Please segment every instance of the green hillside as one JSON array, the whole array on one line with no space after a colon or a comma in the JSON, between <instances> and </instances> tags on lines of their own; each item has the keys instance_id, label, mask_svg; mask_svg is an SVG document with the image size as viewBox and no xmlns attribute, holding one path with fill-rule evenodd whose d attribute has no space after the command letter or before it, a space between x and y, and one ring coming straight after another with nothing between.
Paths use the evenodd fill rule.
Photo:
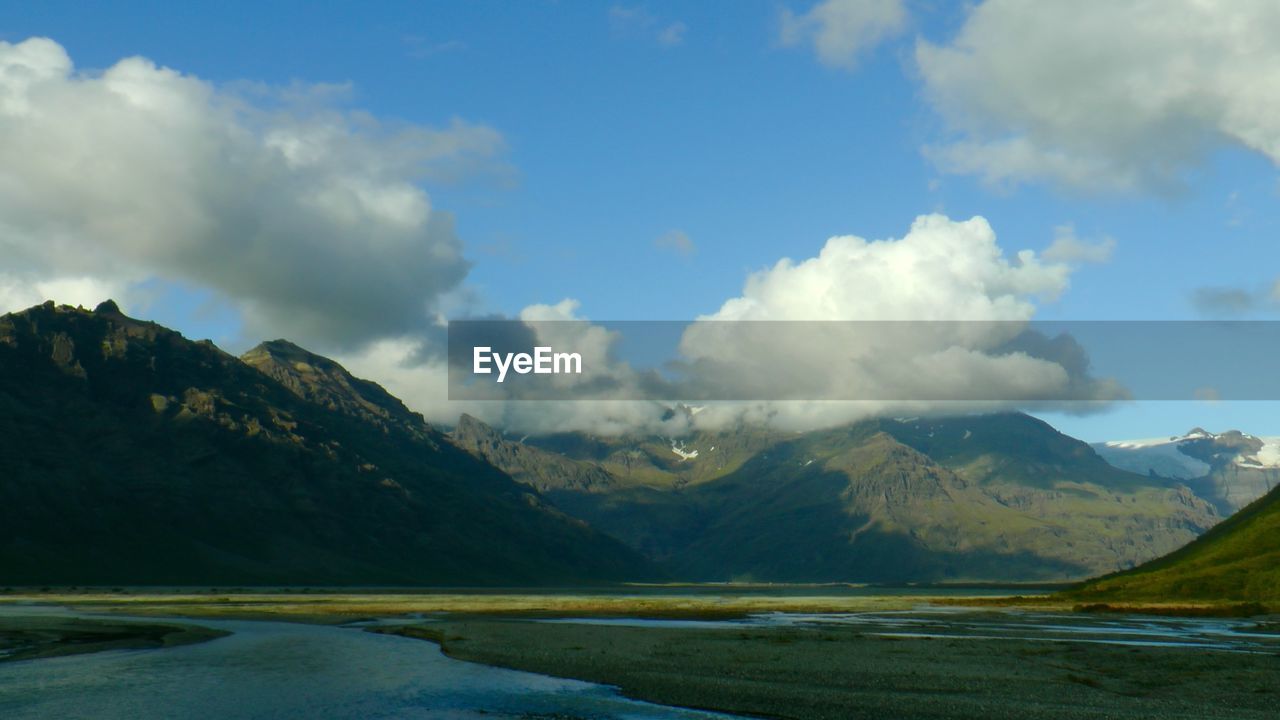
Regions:
<instances>
[{"instance_id":1,"label":"green hillside","mask_svg":"<svg viewBox=\"0 0 1280 720\"><path fill-rule=\"evenodd\" d=\"M1131 570L1099 578L1071 591L1070 596L1088 600L1165 602L1178 601L1261 601L1280 602L1280 489L1276 489L1259 499L1183 548Z\"/></svg>"}]
</instances>

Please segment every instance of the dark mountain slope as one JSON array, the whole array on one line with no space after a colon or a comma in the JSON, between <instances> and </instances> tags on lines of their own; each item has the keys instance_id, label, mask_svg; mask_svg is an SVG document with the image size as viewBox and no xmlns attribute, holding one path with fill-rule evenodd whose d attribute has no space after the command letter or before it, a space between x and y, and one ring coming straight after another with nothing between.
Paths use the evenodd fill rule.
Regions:
<instances>
[{"instance_id":1,"label":"dark mountain slope","mask_svg":"<svg viewBox=\"0 0 1280 720\"><path fill-rule=\"evenodd\" d=\"M249 355L262 372L204 342L193 342L155 324L128 319L110 302L93 312L48 304L0 318L0 584L545 584L648 578L652 568L635 553L546 504L538 494L457 448L375 385L353 379L338 366L290 345L270 343ZM298 361L315 369L315 377L299 369Z\"/></svg>"}]
</instances>

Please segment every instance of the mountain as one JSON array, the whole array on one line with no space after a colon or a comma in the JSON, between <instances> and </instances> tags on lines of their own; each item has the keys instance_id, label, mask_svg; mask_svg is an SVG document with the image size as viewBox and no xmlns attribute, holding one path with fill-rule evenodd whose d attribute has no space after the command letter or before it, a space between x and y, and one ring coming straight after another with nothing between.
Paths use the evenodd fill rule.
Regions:
<instances>
[{"instance_id":1,"label":"mountain","mask_svg":"<svg viewBox=\"0 0 1280 720\"><path fill-rule=\"evenodd\" d=\"M412 412L399 400L375 383L354 377L336 362L308 351L286 340L263 342L240 357L241 361L278 382L302 399L331 411L355 418L388 432L401 432L418 439L428 440L432 433L420 414Z\"/></svg>"},{"instance_id":2,"label":"mountain","mask_svg":"<svg viewBox=\"0 0 1280 720\"><path fill-rule=\"evenodd\" d=\"M732 429L721 431L696 431L679 438L656 436L594 436L581 433L562 433L526 438L526 444L582 462L588 462L604 469L622 485L639 485L657 488L680 488L716 479L736 470L749 460L770 447L794 435L752 425L740 424Z\"/></svg>"},{"instance_id":3,"label":"mountain","mask_svg":"<svg viewBox=\"0 0 1280 720\"><path fill-rule=\"evenodd\" d=\"M1280 602L1280 489L1274 489L1183 548L1133 569L1093 580L1071 591L1068 596L1087 601L1140 601L1163 602L1192 601L1249 601Z\"/></svg>"},{"instance_id":4,"label":"mountain","mask_svg":"<svg viewBox=\"0 0 1280 720\"><path fill-rule=\"evenodd\" d=\"M369 585L586 583L656 577L650 564L633 551L555 508L538 493L458 448L379 386L353 377L338 364L283 341L264 343L239 360L206 341L194 342L158 325L127 318L109 301L92 311L48 304L0 317L0 529L0 584L304 584Z\"/></svg>"},{"instance_id":5,"label":"mountain","mask_svg":"<svg viewBox=\"0 0 1280 720\"><path fill-rule=\"evenodd\" d=\"M675 577L691 580L823 581L1062 580L1130 567L1183 545L1219 520L1213 508L1178 483L1122 471L1106 463L1088 446L1027 415L1010 413L938 419L876 419L830 430L799 433L744 427L679 437L596 437L575 433L525 439L520 445L545 450L530 461L553 454L606 469L615 481L588 493L572 487L549 487L546 494L557 505L664 564ZM498 447L513 443L491 429L486 437Z\"/></svg>"},{"instance_id":6,"label":"mountain","mask_svg":"<svg viewBox=\"0 0 1280 720\"><path fill-rule=\"evenodd\" d=\"M1140 473L1183 481L1200 496L1212 502L1224 516L1236 512L1280 484L1280 438L1253 436L1233 429L1216 435L1195 427L1185 435L1142 440L1110 441L1092 445L1098 454L1116 467Z\"/></svg>"},{"instance_id":7,"label":"mountain","mask_svg":"<svg viewBox=\"0 0 1280 720\"><path fill-rule=\"evenodd\" d=\"M495 429L467 414L462 414L458 424L448 435L454 444L507 473L514 479L542 491L555 490L572 490L588 492L603 492L614 486L617 481L608 471L593 463L579 461L533 446L507 440Z\"/></svg>"}]
</instances>

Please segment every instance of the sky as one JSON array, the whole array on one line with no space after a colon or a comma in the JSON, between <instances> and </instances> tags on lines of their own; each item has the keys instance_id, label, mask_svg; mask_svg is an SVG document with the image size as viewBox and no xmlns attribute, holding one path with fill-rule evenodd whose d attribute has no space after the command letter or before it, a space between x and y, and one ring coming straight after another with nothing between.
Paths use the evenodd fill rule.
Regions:
<instances>
[{"instance_id":1,"label":"sky","mask_svg":"<svg viewBox=\"0 0 1280 720\"><path fill-rule=\"evenodd\" d=\"M429 364L441 319L490 315L608 320L928 318L1090 320L1274 319L1280 302L1276 163L1280 161L1280 6L1262 0L1138 2L871 0L610 3L609 2L268 3L40 2L0 14L0 311L49 300L91 306L110 294L127 310L238 352L272 336L295 339L384 384L434 420L457 412L440 397L439 370ZM1147 402L1093 414L1044 413L1057 428L1087 440L1169 435L1197 426L1280 435L1280 408L1268 402ZM558 427L587 422L574 410ZM498 417L519 426L524 411Z\"/></svg>"}]
</instances>

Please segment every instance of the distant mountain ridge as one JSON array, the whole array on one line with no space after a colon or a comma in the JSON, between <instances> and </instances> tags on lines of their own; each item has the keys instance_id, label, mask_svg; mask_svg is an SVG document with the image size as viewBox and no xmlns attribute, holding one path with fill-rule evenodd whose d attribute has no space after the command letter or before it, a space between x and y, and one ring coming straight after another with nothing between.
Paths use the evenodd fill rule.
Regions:
<instances>
[{"instance_id":1,"label":"distant mountain ridge","mask_svg":"<svg viewBox=\"0 0 1280 720\"><path fill-rule=\"evenodd\" d=\"M1114 469L1084 443L1060 434L1043 422L1019 413L937 419L870 420L830 430L790 434L751 426L700 432L678 439L655 437L595 437L574 433L524 439L518 446L542 448L543 454L524 454L526 464L552 456L606 469L615 482L586 493L570 486L548 487L547 495L559 506L664 564L677 577L690 580L824 581L1051 580L1078 578L1131 566L1183 545L1219 520L1212 507L1179 484ZM468 435L485 437L488 458L517 453L514 443L470 417Z\"/></svg>"},{"instance_id":2,"label":"distant mountain ridge","mask_svg":"<svg viewBox=\"0 0 1280 720\"><path fill-rule=\"evenodd\" d=\"M193 342L159 325L127 318L109 301L90 311L50 303L0 317L0 530L0 584L142 584L519 585L595 583L660 577L651 565L635 552L553 507L541 495L460 449L378 386L353 377L336 363L281 341L263 344L238 359L205 342Z\"/></svg>"}]
</instances>

